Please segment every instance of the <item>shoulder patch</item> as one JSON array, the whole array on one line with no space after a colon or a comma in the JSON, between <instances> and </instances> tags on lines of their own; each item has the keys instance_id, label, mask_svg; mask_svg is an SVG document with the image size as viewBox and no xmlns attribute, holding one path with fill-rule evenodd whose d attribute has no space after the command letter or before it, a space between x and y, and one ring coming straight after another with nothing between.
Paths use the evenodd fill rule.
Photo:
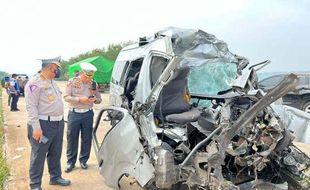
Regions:
<instances>
[{"instance_id":1,"label":"shoulder patch","mask_svg":"<svg viewBox=\"0 0 310 190\"><path fill-rule=\"evenodd\" d=\"M30 87L29 88L30 92L34 92L38 87L37 85L32 84L28 86Z\"/></svg>"}]
</instances>

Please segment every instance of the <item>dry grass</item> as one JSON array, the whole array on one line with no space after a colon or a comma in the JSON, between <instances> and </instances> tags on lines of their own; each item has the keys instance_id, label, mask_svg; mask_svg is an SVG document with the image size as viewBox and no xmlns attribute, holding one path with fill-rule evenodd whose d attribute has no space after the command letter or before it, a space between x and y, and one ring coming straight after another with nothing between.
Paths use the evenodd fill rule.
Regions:
<instances>
[{"instance_id":1,"label":"dry grass","mask_svg":"<svg viewBox=\"0 0 310 190\"><path fill-rule=\"evenodd\" d=\"M2 101L2 87L0 87L0 189L4 189L4 185L5 181L7 178L9 174L9 169L6 163L4 149L3 151L4 137L4 120L3 116Z\"/></svg>"}]
</instances>

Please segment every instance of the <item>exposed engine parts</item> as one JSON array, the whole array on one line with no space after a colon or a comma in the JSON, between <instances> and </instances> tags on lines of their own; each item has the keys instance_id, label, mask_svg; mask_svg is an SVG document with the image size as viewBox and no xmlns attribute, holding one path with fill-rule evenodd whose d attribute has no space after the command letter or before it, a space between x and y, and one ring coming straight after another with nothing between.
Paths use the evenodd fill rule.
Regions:
<instances>
[{"instance_id":1,"label":"exposed engine parts","mask_svg":"<svg viewBox=\"0 0 310 190\"><path fill-rule=\"evenodd\" d=\"M212 109L203 109L197 121L178 126L167 122L163 127L161 135L163 135L162 140L167 148L160 151L157 147L158 157L156 165L158 168L156 175L155 183L158 188L171 188L173 184L177 181L191 187L208 187L208 189L239 189L238 185L249 182L253 185L258 184L258 180L268 181L279 183L284 180L296 185L300 189L307 189L308 187L306 180L300 180L306 178L302 172L310 166L310 159L292 144L293 137L286 127L281 122L281 117L268 106L272 100L266 101L255 102L253 97L243 97L241 96L232 98L223 103L216 104ZM286 92L280 85L277 92L278 96ZM178 179L170 177L177 173ZM240 120L242 120L242 125L237 125ZM272 95L266 95L266 99ZM284 80L283 85L287 85ZM287 86L286 90L290 90ZM243 119L246 114L248 116Z\"/></svg>"}]
</instances>

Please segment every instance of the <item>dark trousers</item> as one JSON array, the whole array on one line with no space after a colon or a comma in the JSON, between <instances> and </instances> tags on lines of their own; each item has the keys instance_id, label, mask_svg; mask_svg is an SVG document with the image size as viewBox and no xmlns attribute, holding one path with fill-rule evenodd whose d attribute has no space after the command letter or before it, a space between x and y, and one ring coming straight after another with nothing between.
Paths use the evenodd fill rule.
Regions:
<instances>
[{"instance_id":1,"label":"dark trousers","mask_svg":"<svg viewBox=\"0 0 310 190\"><path fill-rule=\"evenodd\" d=\"M24 93L24 88L20 87L20 94L21 96L25 96Z\"/></svg>"},{"instance_id":2,"label":"dark trousers","mask_svg":"<svg viewBox=\"0 0 310 190\"><path fill-rule=\"evenodd\" d=\"M30 176L30 184L31 188L40 187L43 173L44 169L45 157L47 160L48 168L51 180L56 180L61 177L61 164L60 159L61 159L63 139L64 125L64 121L46 121L40 120L40 123L43 134L49 140L45 143L36 141L32 136L33 132L32 126L28 125L28 138L30 142L31 146L31 153L29 174Z\"/></svg>"},{"instance_id":3,"label":"dark trousers","mask_svg":"<svg viewBox=\"0 0 310 190\"><path fill-rule=\"evenodd\" d=\"M11 93L8 93L8 106L12 105L11 104L11 101L12 97Z\"/></svg>"},{"instance_id":4,"label":"dark trousers","mask_svg":"<svg viewBox=\"0 0 310 190\"><path fill-rule=\"evenodd\" d=\"M12 98L11 106L11 110L17 110L18 108L17 107L17 103L19 99L19 95L14 94L10 94Z\"/></svg>"},{"instance_id":5,"label":"dark trousers","mask_svg":"<svg viewBox=\"0 0 310 190\"><path fill-rule=\"evenodd\" d=\"M79 158L80 163L86 163L88 160L90 156L91 146L92 140L93 118L94 114L92 110L89 111L85 113L76 113L71 111L70 110L68 115L67 134L67 164L75 165L77 158L79 139L79 135L81 131L81 148Z\"/></svg>"}]
</instances>

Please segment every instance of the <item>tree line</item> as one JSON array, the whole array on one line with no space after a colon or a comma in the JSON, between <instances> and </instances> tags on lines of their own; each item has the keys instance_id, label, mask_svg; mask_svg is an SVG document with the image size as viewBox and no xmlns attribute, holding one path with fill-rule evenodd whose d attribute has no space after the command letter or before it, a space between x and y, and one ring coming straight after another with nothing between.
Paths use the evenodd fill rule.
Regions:
<instances>
[{"instance_id":1,"label":"tree line","mask_svg":"<svg viewBox=\"0 0 310 190\"><path fill-rule=\"evenodd\" d=\"M10 76L8 75L10 74L3 71L0 71L0 79L1 79L6 76Z\"/></svg>"},{"instance_id":2,"label":"tree line","mask_svg":"<svg viewBox=\"0 0 310 190\"><path fill-rule=\"evenodd\" d=\"M105 48L106 47L101 48L97 48L92 50L85 53L80 54L76 56L69 58L69 60L62 60L61 63L61 70L62 70L60 78L57 80L66 80L65 74L68 73L68 66L72 64L87 58L97 56L102 56L105 58L115 61L117 57L117 56L122 48L133 43L132 41L129 41L127 42L118 43L114 44L110 44ZM10 76L10 74L3 71L0 71L0 79L1 79L5 76Z\"/></svg>"},{"instance_id":3,"label":"tree line","mask_svg":"<svg viewBox=\"0 0 310 190\"><path fill-rule=\"evenodd\" d=\"M98 56L102 56L105 58L115 61L117 57L118 54L123 47L128 45L132 43L133 42L122 42L124 43L110 44L106 47L108 48L102 47L104 48L97 48L92 50L85 53L80 54L76 56L72 57L68 60L62 60L61 63L61 68L62 72L60 78L57 80L66 80L65 74L69 73L68 72L68 66L84 59L91 57Z\"/></svg>"},{"instance_id":4,"label":"tree line","mask_svg":"<svg viewBox=\"0 0 310 190\"><path fill-rule=\"evenodd\" d=\"M115 44L110 44L105 48L106 47L101 48L97 48L92 50L85 53L80 54L76 56L72 57L68 60L62 60L61 63L61 67L62 73L60 78L58 79L61 80L66 80L65 74L68 73L68 66L84 59L86 59L90 57L99 56L115 61L117 57L117 56L122 48L128 45L133 44L133 42L129 41L128 42L124 42Z\"/></svg>"}]
</instances>

